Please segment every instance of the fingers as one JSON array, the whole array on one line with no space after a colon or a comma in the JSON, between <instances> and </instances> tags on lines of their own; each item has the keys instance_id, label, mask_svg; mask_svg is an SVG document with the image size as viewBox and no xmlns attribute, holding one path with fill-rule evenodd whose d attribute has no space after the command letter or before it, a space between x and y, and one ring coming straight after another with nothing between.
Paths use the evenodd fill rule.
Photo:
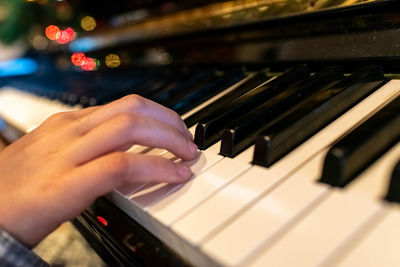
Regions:
<instances>
[{"instance_id":1,"label":"fingers","mask_svg":"<svg viewBox=\"0 0 400 267\"><path fill-rule=\"evenodd\" d=\"M76 188L77 197L87 197L87 201L91 201L97 197L107 193L125 183L137 183L158 182L177 183L186 181L192 174L189 168L183 164L175 163L170 160L156 156L152 156L122 152L117 152L109 154L87 163L73 170L66 180L66 188Z\"/></svg>"},{"instance_id":2,"label":"fingers","mask_svg":"<svg viewBox=\"0 0 400 267\"><path fill-rule=\"evenodd\" d=\"M95 107L91 107L74 111L63 112L59 112L54 114L48 118L38 127L31 132L30 135L31 138L35 138L37 137L44 138L50 134L55 133L53 132L58 131L62 127L69 126L72 122L78 120L83 117L88 115L101 108L101 106L97 106Z\"/></svg>"},{"instance_id":3,"label":"fingers","mask_svg":"<svg viewBox=\"0 0 400 267\"><path fill-rule=\"evenodd\" d=\"M80 130L82 134L84 134L105 121L110 119L118 114L125 113L133 114L151 117L168 124L176 128L187 138L192 139L192 136L184 123L177 113L157 103L137 95L130 95L108 104L86 116L80 120Z\"/></svg>"},{"instance_id":4,"label":"fingers","mask_svg":"<svg viewBox=\"0 0 400 267\"><path fill-rule=\"evenodd\" d=\"M77 142L85 145L85 143L78 140L81 136L85 140L92 141L84 136L88 135L92 137L92 133L99 126L105 124L109 121L119 121L118 117L129 115L136 117L135 122L137 122L139 117L149 121L148 127L156 129L152 134L149 129L145 131L146 125L142 124L142 128L137 129L136 133L143 133L148 136L141 136L133 134L127 138L126 134L122 133L121 139L112 141L109 137L116 133L116 139L121 131L117 130L105 131L111 133L108 135L99 134L101 138L94 139L94 142L90 142L85 146L88 150L81 149L74 151L83 156L76 161L84 162L102 154L109 152L125 150L130 147L133 143L138 144L164 148L170 151L176 155L185 159L191 159L191 153L187 153L188 149L185 141L179 139L182 137L188 140L193 140L192 135L186 127L184 123L181 119L175 112L156 103L136 95L131 95L118 100L104 106L93 107L71 112L64 112L58 113L52 116L47 120L37 129L31 133L29 139L34 140L36 144L41 146L44 153L55 153ZM102 145L106 143L95 144L101 139L108 143L103 149ZM170 134L163 138L164 132L160 128L166 128L166 132ZM197 150L196 146L192 145L189 151ZM171 137L173 141L168 143L166 137ZM176 130L180 133L180 138L177 138ZM112 122L108 127L115 127ZM54 146L46 145L50 143Z\"/></svg>"},{"instance_id":5,"label":"fingers","mask_svg":"<svg viewBox=\"0 0 400 267\"><path fill-rule=\"evenodd\" d=\"M67 157L74 161L78 165L91 160L104 154L123 150L135 144L166 149L175 155L185 160L192 160L197 154L197 147L192 140L188 139L178 130L169 124L157 120L151 117L146 117L128 114L120 114L95 128L80 138L68 148Z\"/></svg>"}]
</instances>

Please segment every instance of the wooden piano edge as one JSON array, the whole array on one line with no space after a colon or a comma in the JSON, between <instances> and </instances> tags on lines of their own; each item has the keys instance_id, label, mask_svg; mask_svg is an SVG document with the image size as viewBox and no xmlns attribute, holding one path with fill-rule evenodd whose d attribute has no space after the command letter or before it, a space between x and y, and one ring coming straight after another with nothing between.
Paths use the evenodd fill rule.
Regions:
<instances>
[{"instance_id":1,"label":"wooden piano edge","mask_svg":"<svg viewBox=\"0 0 400 267\"><path fill-rule=\"evenodd\" d=\"M191 266L181 258L158 239L137 223L107 199L102 196L88 209L72 221L75 227L104 261L110 266L186 266Z\"/></svg>"}]
</instances>

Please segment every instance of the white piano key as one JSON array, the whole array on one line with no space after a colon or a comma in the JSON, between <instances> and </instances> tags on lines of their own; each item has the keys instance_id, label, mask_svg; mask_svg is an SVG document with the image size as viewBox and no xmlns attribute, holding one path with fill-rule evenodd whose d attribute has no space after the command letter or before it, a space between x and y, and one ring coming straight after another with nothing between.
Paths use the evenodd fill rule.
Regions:
<instances>
[{"instance_id":1,"label":"white piano key","mask_svg":"<svg viewBox=\"0 0 400 267\"><path fill-rule=\"evenodd\" d=\"M352 248L348 248L344 257L335 262L339 262L333 266L342 267L352 267L356 266L369 267L383 266L388 267L396 267L400 265L400 254L398 250L400 246L400 208L397 204L386 208L385 214L377 224L373 224L368 230L358 241Z\"/></svg>"},{"instance_id":2,"label":"white piano key","mask_svg":"<svg viewBox=\"0 0 400 267\"><path fill-rule=\"evenodd\" d=\"M257 251L266 242L274 235L273 231L268 235L257 233L265 231L259 228L259 218L265 215L265 220L276 220L274 229L279 230L286 224L290 222L281 218L270 218L269 213L264 211L273 208L268 200L268 193L264 201L256 204L245 212L239 217L234 221L219 232L213 232L214 236L204 244L202 248L206 254L210 253L216 260L224 265L234 265L238 262L243 262ZM370 113L396 95L397 91L396 86L399 82L386 85L322 130L298 148L272 166L266 171L271 171L281 165L281 170L270 174L264 177L276 177L282 173L295 166L294 170L306 161L306 158L312 156L320 150L328 146L362 120ZM218 194L213 197L173 226L176 231L192 242L200 242L205 237L204 232L199 234L197 230L191 227L198 211L204 212L208 210L216 209L218 202L224 203L231 202L236 205L227 206L223 209L226 217L220 216L223 222L210 220L203 224L207 226L200 226L201 230L207 233L216 231L214 225L220 225L227 224L227 220L242 208L249 204L246 200L240 205L238 205L238 200L233 200L238 187L240 187L235 185L242 180L239 178L219 192L225 194ZM288 213L286 218L291 220L296 214L300 214L304 208L308 207L312 202L319 197L318 186L308 182L304 182L304 189L294 186L291 192L296 192L302 190L314 190L316 195L305 196L306 198L303 202L299 202L299 210L290 217ZM258 197L267 194L269 189L258 187L267 191L251 191L255 196L248 200L252 201ZM316 169L311 168L311 173L315 173L311 177L316 179L321 172L321 164L317 164ZM213 198L220 198L219 201L212 202ZM232 244L229 246L223 245L227 243ZM220 200L227 198L224 202ZM292 161L288 164L291 157ZM286 176L282 175L280 179ZM245 180L241 183L245 184ZM284 201L285 195L282 198ZM212 203L207 205L207 202Z\"/></svg>"},{"instance_id":3,"label":"white piano key","mask_svg":"<svg viewBox=\"0 0 400 267\"><path fill-rule=\"evenodd\" d=\"M230 158L224 158L219 162L187 183L177 192L168 196L153 206L149 211L158 221L165 225L169 225L178 218L192 208L229 182L251 166L248 164L242 163Z\"/></svg>"},{"instance_id":4,"label":"white piano key","mask_svg":"<svg viewBox=\"0 0 400 267\"><path fill-rule=\"evenodd\" d=\"M400 158L400 144L397 144L357 177L349 184L341 190L353 196L359 196L373 200L377 202L383 203L383 198L386 196L392 172L396 163L397 163ZM344 243L329 257L325 261L321 266L336 266L336 264L343 255L348 255L350 252L358 243L363 242L363 238L369 234L367 233L362 233L361 237L356 237L346 243ZM398 204L394 204L392 205L386 205L387 207L382 213L376 216L372 221L369 231L375 231L376 224L375 221L381 222L391 212L398 214L400 212L400 208ZM380 258L390 259L385 263L389 264L381 266L398 266L400 262L397 257L397 265L395 264L396 258L389 254L393 252L388 251L388 257L384 257L384 255L379 255L383 252L378 250L378 256ZM396 234L389 239L385 243L393 242ZM375 257L375 252L372 250L368 252ZM366 248L359 248L365 252ZM378 246L385 247L382 243ZM382 233L383 237L386 234ZM372 264L374 260L369 263ZM363 265L356 265L359 266L365 266ZM369 266L373 265L365 265Z\"/></svg>"},{"instance_id":5,"label":"white piano key","mask_svg":"<svg viewBox=\"0 0 400 267\"><path fill-rule=\"evenodd\" d=\"M144 183L137 183L133 184L127 184L123 185L116 189L114 190L117 191L122 195L126 197L128 197L136 192L142 188L147 184Z\"/></svg>"},{"instance_id":6,"label":"white piano key","mask_svg":"<svg viewBox=\"0 0 400 267\"><path fill-rule=\"evenodd\" d=\"M128 150L127 151L127 152L134 153L151 155L155 155L155 156L164 154L166 151L165 149L157 148L153 148L145 146L135 144Z\"/></svg>"},{"instance_id":7,"label":"white piano key","mask_svg":"<svg viewBox=\"0 0 400 267\"><path fill-rule=\"evenodd\" d=\"M253 159L254 151L254 145L253 145L247 149L236 156L233 158L236 160L245 163L249 163L250 165Z\"/></svg>"},{"instance_id":8,"label":"white piano key","mask_svg":"<svg viewBox=\"0 0 400 267\"><path fill-rule=\"evenodd\" d=\"M250 207L244 206L240 201L240 196L238 201L232 203L231 205L241 207L245 210L241 216L235 219L234 223L221 228L221 231L204 244L202 250L223 265L230 266L234 266L241 265L248 258L253 256L262 248L273 241L283 230L325 195L329 193L328 187L324 185L315 183L321 172L321 164L327 151L321 152L298 171L291 175L289 179L271 191L257 203ZM254 186L253 190L257 190L263 185L259 183L258 187ZM238 190L244 188L245 179ZM202 220L195 225L201 228ZM245 191L240 195L252 195ZM189 232L191 233L197 230L192 227ZM223 243L228 243L232 245L224 246ZM233 194L229 199L233 202ZM193 214L197 214L197 210L188 216ZM265 176L264 179L270 178ZM222 209L220 212L225 213ZM178 223L175 228L179 227Z\"/></svg>"},{"instance_id":9,"label":"white piano key","mask_svg":"<svg viewBox=\"0 0 400 267\"><path fill-rule=\"evenodd\" d=\"M174 248L173 240L176 240L172 235L169 228L172 224L175 221L194 208L242 173L252 166L246 161L242 162L236 159L224 158L223 159L184 185L177 191L169 195L150 208L148 212L153 219L153 225L158 229L161 236L161 239ZM251 150L243 152L250 158L251 156Z\"/></svg>"},{"instance_id":10,"label":"white piano key","mask_svg":"<svg viewBox=\"0 0 400 267\"><path fill-rule=\"evenodd\" d=\"M394 167L400 158L400 143L396 145L381 157L344 188L345 191L349 191L353 194L361 194L378 200L384 198L386 195Z\"/></svg>"},{"instance_id":11,"label":"white piano key","mask_svg":"<svg viewBox=\"0 0 400 267\"><path fill-rule=\"evenodd\" d=\"M195 135L195 132L196 126L193 126L188 129L193 136Z\"/></svg>"},{"instance_id":12,"label":"white piano key","mask_svg":"<svg viewBox=\"0 0 400 267\"><path fill-rule=\"evenodd\" d=\"M263 252L248 266L296 266L300 267L305 266L309 267L314 266L318 266L345 241L354 235L377 213L382 209L382 206L368 198L357 197L333 189L331 195L317 206L303 219L298 222L281 238L271 246L267 246Z\"/></svg>"},{"instance_id":13,"label":"white piano key","mask_svg":"<svg viewBox=\"0 0 400 267\"><path fill-rule=\"evenodd\" d=\"M108 200L114 204L124 212L130 217L137 222L140 223L140 218L137 210L130 202L126 195L117 190L114 190L105 196ZM143 188L144 185L143 185L139 188Z\"/></svg>"},{"instance_id":14,"label":"white piano key","mask_svg":"<svg viewBox=\"0 0 400 267\"><path fill-rule=\"evenodd\" d=\"M154 185L150 187L146 187L136 192L129 197L131 203L140 215L140 220L145 227L151 232L158 236L158 233L151 222L152 220L151 216L148 214L148 210L154 205L183 186L183 184L172 184L160 183ZM189 166L190 166L193 173L193 180L198 175L222 159L223 157L216 153L219 144L219 142L205 151L201 151L196 159L190 162L184 162ZM162 155L164 157L174 157L171 153L168 152Z\"/></svg>"},{"instance_id":15,"label":"white piano key","mask_svg":"<svg viewBox=\"0 0 400 267\"><path fill-rule=\"evenodd\" d=\"M246 227L255 228L253 232L246 231L245 242L253 245L259 241L259 236L263 237L263 244L257 247L264 247L274 241L274 238L292 224L296 222L297 217L302 215L308 209L317 203L329 193L328 186L314 182L319 178L322 171L322 163L328 150L325 150L320 153L294 174L289 179L279 186L251 208L249 212L253 211L253 215L257 217L250 218L246 216L247 221L241 221L241 226ZM259 222L257 228L253 221ZM241 220L241 216L236 222ZM257 252L256 248L253 254ZM236 252L230 251L234 254ZM253 238L253 240L247 240ZM238 249L244 249L239 247Z\"/></svg>"},{"instance_id":16,"label":"white piano key","mask_svg":"<svg viewBox=\"0 0 400 267\"><path fill-rule=\"evenodd\" d=\"M24 132L28 132L34 129L50 116L58 112L75 110L81 108L80 106L69 106L56 101L51 100L18 90L11 87L4 87L0 89L0 115L15 126Z\"/></svg>"}]
</instances>

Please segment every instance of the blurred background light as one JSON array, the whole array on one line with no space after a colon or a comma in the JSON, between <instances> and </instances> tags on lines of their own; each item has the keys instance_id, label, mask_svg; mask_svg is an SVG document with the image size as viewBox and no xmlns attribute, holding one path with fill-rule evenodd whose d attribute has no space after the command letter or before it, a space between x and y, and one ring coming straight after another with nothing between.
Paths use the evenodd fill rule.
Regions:
<instances>
[{"instance_id":1,"label":"blurred background light","mask_svg":"<svg viewBox=\"0 0 400 267\"><path fill-rule=\"evenodd\" d=\"M60 32L60 36L55 40L60 44L65 44L69 42L70 41L70 37L68 33L69 32L67 32L64 30Z\"/></svg>"},{"instance_id":2,"label":"blurred background light","mask_svg":"<svg viewBox=\"0 0 400 267\"><path fill-rule=\"evenodd\" d=\"M96 61L95 63L94 59L86 57L85 61L84 62L81 66L82 69L87 71L91 71L96 69Z\"/></svg>"},{"instance_id":3,"label":"blurred background light","mask_svg":"<svg viewBox=\"0 0 400 267\"><path fill-rule=\"evenodd\" d=\"M73 53L71 57L71 60L74 65L78 66L82 66L84 63L86 59L86 57L84 53L78 52L77 53Z\"/></svg>"},{"instance_id":4,"label":"blurred background light","mask_svg":"<svg viewBox=\"0 0 400 267\"><path fill-rule=\"evenodd\" d=\"M33 48L37 49L38 50L45 50L48 46L48 41L44 36L40 35L36 35L32 40L32 44Z\"/></svg>"},{"instance_id":5,"label":"blurred background light","mask_svg":"<svg viewBox=\"0 0 400 267\"><path fill-rule=\"evenodd\" d=\"M106 56L105 61L106 66L110 68L116 68L120 66L121 62L120 57L118 55L114 54L110 54Z\"/></svg>"},{"instance_id":6,"label":"blurred background light","mask_svg":"<svg viewBox=\"0 0 400 267\"><path fill-rule=\"evenodd\" d=\"M93 17L89 16L85 16L81 21L81 27L86 31L91 31L95 29L97 25L96 21Z\"/></svg>"},{"instance_id":7,"label":"blurred background light","mask_svg":"<svg viewBox=\"0 0 400 267\"><path fill-rule=\"evenodd\" d=\"M38 68L38 65L36 61L30 58L18 58L20 59L16 59L4 61L0 62L0 77L19 75L24 75L31 74L36 72Z\"/></svg>"},{"instance_id":8,"label":"blurred background light","mask_svg":"<svg viewBox=\"0 0 400 267\"><path fill-rule=\"evenodd\" d=\"M65 32L68 34L69 38L69 41L73 41L75 39L76 35L76 34L75 30L69 27L66 29L65 28Z\"/></svg>"},{"instance_id":9,"label":"blurred background light","mask_svg":"<svg viewBox=\"0 0 400 267\"><path fill-rule=\"evenodd\" d=\"M59 27L58 27L54 25L48 25L50 26L46 27L45 32L46 37L51 40L55 40L59 38L60 36L60 31Z\"/></svg>"}]
</instances>

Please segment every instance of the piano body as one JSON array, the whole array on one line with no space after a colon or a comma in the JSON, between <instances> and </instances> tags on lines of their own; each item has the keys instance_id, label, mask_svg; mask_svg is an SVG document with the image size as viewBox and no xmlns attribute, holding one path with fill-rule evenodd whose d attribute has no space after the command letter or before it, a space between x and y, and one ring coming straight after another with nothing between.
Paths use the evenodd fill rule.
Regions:
<instances>
[{"instance_id":1,"label":"piano body","mask_svg":"<svg viewBox=\"0 0 400 267\"><path fill-rule=\"evenodd\" d=\"M201 149L199 156L191 165L194 175L190 181L181 185L158 184L140 184L126 185L99 199L73 223L105 261L113 266L399 266L400 224L399 188L400 132L400 80L396 79L399 69L400 4L395 1L237 1L209 3L123 25L82 37L70 45L67 57L73 52L84 52L90 56L102 58L111 53L125 55L120 68L85 72L67 70L57 71L50 77L42 73L1 79L0 114L9 123L20 129L22 133L12 132L10 139L27 132L53 113L107 102L130 93L139 93L176 110L185 120ZM130 152L155 154L173 159L167 151L134 146ZM26 113L18 107L36 111Z\"/></svg>"}]
</instances>

